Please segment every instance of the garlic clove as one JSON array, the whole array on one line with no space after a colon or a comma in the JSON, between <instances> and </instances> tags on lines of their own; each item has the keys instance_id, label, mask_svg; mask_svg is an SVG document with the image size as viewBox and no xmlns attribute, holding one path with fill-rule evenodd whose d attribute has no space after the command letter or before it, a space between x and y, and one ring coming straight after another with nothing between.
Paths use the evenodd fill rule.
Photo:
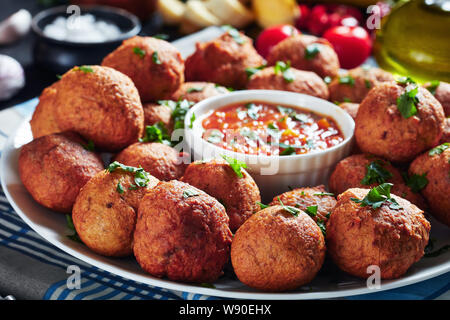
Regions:
<instances>
[{"instance_id":1,"label":"garlic clove","mask_svg":"<svg viewBox=\"0 0 450 320\"><path fill-rule=\"evenodd\" d=\"M18 40L22 37L27 34L30 28L32 19L30 12L24 9L21 9L4 20L0 24L0 45L8 44L14 42Z\"/></svg>"}]
</instances>

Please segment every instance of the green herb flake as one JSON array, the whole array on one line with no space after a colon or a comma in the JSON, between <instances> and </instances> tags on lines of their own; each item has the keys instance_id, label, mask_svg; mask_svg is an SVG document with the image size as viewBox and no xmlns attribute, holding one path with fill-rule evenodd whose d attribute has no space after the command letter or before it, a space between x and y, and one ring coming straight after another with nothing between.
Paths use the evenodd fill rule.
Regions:
<instances>
[{"instance_id":1,"label":"green herb flake","mask_svg":"<svg viewBox=\"0 0 450 320\"><path fill-rule=\"evenodd\" d=\"M168 34L164 34L160 33L161 34L156 34L151 37L162 40L168 40L170 38Z\"/></svg>"},{"instance_id":2,"label":"green herb flake","mask_svg":"<svg viewBox=\"0 0 450 320\"><path fill-rule=\"evenodd\" d=\"M246 74L248 79L249 78L250 78L255 74L266 67L266 65L260 65L262 66L254 67L249 67L245 69Z\"/></svg>"},{"instance_id":3,"label":"green herb flake","mask_svg":"<svg viewBox=\"0 0 450 320\"><path fill-rule=\"evenodd\" d=\"M189 101L185 99L179 101L170 103L172 106L173 111L171 116L174 122L174 129L183 129L184 127L184 122L186 114L190 108L190 107L194 105L194 102Z\"/></svg>"},{"instance_id":4,"label":"green herb flake","mask_svg":"<svg viewBox=\"0 0 450 320\"><path fill-rule=\"evenodd\" d=\"M316 57L316 56L320 51L320 45L315 43L308 45L305 50L305 58L306 60L310 60Z\"/></svg>"},{"instance_id":5,"label":"green herb flake","mask_svg":"<svg viewBox=\"0 0 450 320\"><path fill-rule=\"evenodd\" d=\"M317 215L318 207L317 205L312 205L314 206L308 206L305 211L308 214L312 217L315 217Z\"/></svg>"},{"instance_id":6,"label":"green herb flake","mask_svg":"<svg viewBox=\"0 0 450 320\"><path fill-rule=\"evenodd\" d=\"M448 142L446 142L432 149L428 152L429 156L439 155L440 154L450 147L450 143Z\"/></svg>"},{"instance_id":7,"label":"green herb flake","mask_svg":"<svg viewBox=\"0 0 450 320\"><path fill-rule=\"evenodd\" d=\"M94 71L93 68L92 68L88 66L80 66L75 68L75 71L80 71L86 74L91 73L95 72Z\"/></svg>"},{"instance_id":8,"label":"green herb flake","mask_svg":"<svg viewBox=\"0 0 450 320\"><path fill-rule=\"evenodd\" d=\"M183 193L183 198L187 198L197 196L201 194L196 190L191 188L184 190Z\"/></svg>"},{"instance_id":9,"label":"green herb flake","mask_svg":"<svg viewBox=\"0 0 450 320\"><path fill-rule=\"evenodd\" d=\"M298 215L301 211L300 209L290 206L288 206L284 205L280 198L281 197L277 197L280 204L286 212L290 213L291 214L296 217L298 216Z\"/></svg>"},{"instance_id":10,"label":"green herb flake","mask_svg":"<svg viewBox=\"0 0 450 320\"><path fill-rule=\"evenodd\" d=\"M344 76L339 77L339 84L344 84L352 86L354 86L355 82L355 80L352 76L348 75Z\"/></svg>"},{"instance_id":11,"label":"green herb flake","mask_svg":"<svg viewBox=\"0 0 450 320\"><path fill-rule=\"evenodd\" d=\"M416 83L412 78L408 77L401 77L396 80L396 81L398 84L405 85L412 84L416 84Z\"/></svg>"},{"instance_id":12,"label":"green herb flake","mask_svg":"<svg viewBox=\"0 0 450 320\"><path fill-rule=\"evenodd\" d=\"M204 87L190 87L192 88L188 88L186 91L187 93L198 92L202 92L204 89Z\"/></svg>"},{"instance_id":13,"label":"green herb flake","mask_svg":"<svg viewBox=\"0 0 450 320\"><path fill-rule=\"evenodd\" d=\"M385 162L380 160L375 160L366 165L366 173L365 177L361 180L361 184L366 185L370 185L374 183L375 183L379 184L384 183L388 180L393 176L391 172L384 168Z\"/></svg>"},{"instance_id":14,"label":"green herb flake","mask_svg":"<svg viewBox=\"0 0 450 320\"><path fill-rule=\"evenodd\" d=\"M407 175L406 180L406 184L413 192L417 193L419 192L426 187L429 182L425 175L428 173L425 173L421 175L414 174L408 177Z\"/></svg>"},{"instance_id":15,"label":"green herb flake","mask_svg":"<svg viewBox=\"0 0 450 320\"><path fill-rule=\"evenodd\" d=\"M161 59L160 61L159 55L157 51L154 51L152 54L152 60L154 63L159 65L162 64Z\"/></svg>"},{"instance_id":16,"label":"green herb flake","mask_svg":"<svg viewBox=\"0 0 450 320\"><path fill-rule=\"evenodd\" d=\"M320 192L322 193L318 193L312 194L315 196L334 196L334 193L324 192Z\"/></svg>"},{"instance_id":17,"label":"green herb flake","mask_svg":"<svg viewBox=\"0 0 450 320\"><path fill-rule=\"evenodd\" d=\"M243 178L242 168L247 168L247 166L245 162L241 161L225 155L222 155L222 158L226 161L227 161L230 166L233 170L237 176L239 178Z\"/></svg>"},{"instance_id":18,"label":"green herb flake","mask_svg":"<svg viewBox=\"0 0 450 320\"><path fill-rule=\"evenodd\" d=\"M284 63L286 62L281 61L277 61L274 67L274 73L277 75L281 73L285 81L289 83L293 82L295 79L295 77L290 66L290 62Z\"/></svg>"},{"instance_id":19,"label":"green herb flake","mask_svg":"<svg viewBox=\"0 0 450 320\"><path fill-rule=\"evenodd\" d=\"M244 38L243 38L238 30L229 25L225 25L220 28L226 32L232 37L234 41L240 45L244 44L245 42Z\"/></svg>"},{"instance_id":20,"label":"green herb flake","mask_svg":"<svg viewBox=\"0 0 450 320\"><path fill-rule=\"evenodd\" d=\"M73 234L66 236L70 239L76 242L83 243L80 238L75 228L71 215L67 214L65 215L66 219L66 225L69 230L73 232Z\"/></svg>"},{"instance_id":21,"label":"green herb flake","mask_svg":"<svg viewBox=\"0 0 450 320\"><path fill-rule=\"evenodd\" d=\"M433 80L429 83L431 84L427 87L428 91L429 91L434 95L438 86L440 85L440 81L438 80Z\"/></svg>"},{"instance_id":22,"label":"green herb flake","mask_svg":"<svg viewBox=\"0 0 450 320\"><path fill-rule=\"evenodd\" d=\"M294 154L296 153L296 149L292 146L287 146L287 148L286 148L281 152L280 153L281 156L285 156Z\"/></svg>"},{"instance_id":23,"label":"green herb flake","mask_svg":"<svg viewBox=\"0 0 450 320\"><path fill-rule=\"evenodd\" d=\"M370 89L371 87L372 86L370 81L366 79L364 80L365 86L367 89Z\"/></svg>"},{"instance_id":24,"label":"green herb flake","mask_svg":"<svg viewBox=\"0 0 450 320\"><path fill-rule=\"evenodd\" d=\"M395 199L391 197L390 193L391 187L394 185L390 183L383 183L378 186L371 189L366 196L362 200L355 198L351 198L352 202L359 203L361 207L370 206L374 209L380 208L383 204L387 203L392 210L397 210L402 208Z\"/></svg>"},{"instance_id":25,"label":"green herb flake","mask_svg":"<svg viewBox=\"0 0 450 320\"><path fill-rule=\"evenodd\" d=\"M256 104L252 103L249 103L245 105L246 109L247 109L247 113L250 118L254 120L256 120L259 118L259 114L258 113L260 109Z\"/></svg>"},{"instance_id":26,"label":"green herb flake","mask_svg":"<svg viewBox=\"0 0 450 320\"><path fill-rule=\"evenodd\" d=\"M210 288L214 288L214 289L216 288L214 284L208 283L201 283L200 285L201 287Z\"/></svg>"},{"instance_id":27,"label":"green herb flake","mask_svg":"<svg viewBox=\"0 0 450 320\"><path fill-rule=\"evenodd\" d=\"M62 75L58 74L57 73L56 77L59 81L62 77Z\"/></svg>"},{"instance_id":28,"label":"green herb flake","mask_svg":"<svg viewBox=\"0 0 450 320\"><path fill-rule=\"evenodd\" d=\"M257 201L256 204L259 205L261 210L265 209L266 208L271 207L268 205L266 205L262 203Z\"/></svg>"},{"instance_id":29,"label":"green herb flake","mask_svg":"<svg viewBox=\"0 0 450 320\"><path fill-rule=\"evenodd\" d=\"M411 86L413 87L406 88L404 93L400 95L401 96L397 98L397 107L402 116L406 119L417 114L417 104L419 100L417 96L418 92L418 87L416 86Z\"/></svg>"},{"instance_id":30,"label":"green herb flake","mask_svg":"<svg viewBox=\"0 0 450 320\"><path fill-rule=\"evenodd\" d=\"M208 136L207 141L213 144L217 144L223 141L224 135L222 132L216 129L212 129L214 130L211 130Z\"/></svg>"},{"instance_id":31,"label":"green herb flake","mask_svg":"<svg viewBox=\"0 0 450 320\"><path fill-rule=\"evenodd\" d=\"M137 55L142 59L145 57L146 53L146 51L138 47L134 47L133 49L133 53Z\"/></svg>"},{"instance_id":32,"label":"green herb flake","mask_svg":"<svg viewBox=\"0 0 450 320\"><path fill-rule=\"evenodd\" d=\"M159 122L155 124L150 126L146 125L145 130L144 137L139 139L139 142L155 142L162 143L170 145L170 137L166 128L163 122Z\"/></svg>"},{"instance_id":33,"label":"green herb flake","mask_svg":"<svg viewBox=\"0 0 450 320\"><path fill-rule=\"evenodd\" d=\"M93 141L91 140L89 140L86 144L82 143L81 145L85 150L89 151L93 151L95 150L95 146Z\"/></svg>"},{"instance_id":34,"label":"green herb flake","mask_svg":"<svg viewBox=\"0 0 450 320\"><path fill-rule=\"evenodd\" d=\"M134 180L135 184L139 187L145 187L147 186L149 181L150 181L150 174L146 172L143 168L140 168L129 166L124 165L117 161L115 161L109 165L106 169L107 172L111 173L119 169L125 172L134 174Z\"/></svg>"},{"instance_id":35,"label":"green herb flake","mask_svg":"<svg viewBox=\"0 0 450 320\"><path fill-rule=\"evenodd\" d=\"M330 76L327 76L323 78L324 81L327 85L331 83L332 79Z\"/></svg>"},{"instance_id":36,"label":"green herb flake","mask_svg":"<svg viewBox=\"0 0 450 320\"><path fill-rule=\"evenodd\" d=\"M193 128L193 124L196 118L195 113L192 113L190 120L189 128L191 129Z\"/></svg>"},{"instance_id":37,"label":"green herb flake","mask_svg":"<svg viewBox=\"0 0 450 320\"><path fill-rule=\"evenodd\" d=\"M317 219L316 223L322 232L323 236L326 237L326 226L325 222L320 219Z\"/></svg>"},{"instance_id":38,"label":"green herb flake","mask_svg":"<svg viewBox=\"0 0 450 320\"><path fill-rule=\"evenodd\" d=\"M120 181L119 181L117 185L116 190L119 194L123 194L124 193L124 189Z\"/></svg>"}]
</instances>

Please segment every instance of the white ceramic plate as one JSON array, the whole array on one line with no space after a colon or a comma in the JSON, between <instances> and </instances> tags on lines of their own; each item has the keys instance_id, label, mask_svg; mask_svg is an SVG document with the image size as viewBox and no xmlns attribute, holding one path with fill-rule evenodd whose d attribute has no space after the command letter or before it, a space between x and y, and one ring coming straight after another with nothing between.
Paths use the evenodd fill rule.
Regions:
<instances>
[{"instance_id":1,"label":"white ceramic plate","mask_svg":"<svg viewBox=\"0 0 450 320\"><path fill-rule=\"evenodd\" d=\"M103 257L92 252L82 244L69 240L66 235L70 234L70 230L67 229L64 214L53 212L41 206L32 199L21 182L18 171L18 158L20 146L32 140L31 131L27 120L20 125L15 133L10 136L2 152L0 173L3 190L14 209L25 222L42 237L57 247L71 255L85 262L120 276L147 284L174 290L230 298L261 299L306 299L331 298L361 294L390 289L408 285L428 279L450 271L450 252L431 258L424 258L414 265L410 269L401 279L382 282L381 289L376 290L367 288L364 280L355 278L329 267L322 272L309 284L289 293L263 293L250 288L236 280L223 277L213 284L217 288L207 288L196 285L170 281L153 277L147 274L142 270L134 259L115 259ZM432 232L431 237L437 240L435 248L439 248L443 245L450 243L450 229L432 219Z\"/></svg>"}]
</instances>

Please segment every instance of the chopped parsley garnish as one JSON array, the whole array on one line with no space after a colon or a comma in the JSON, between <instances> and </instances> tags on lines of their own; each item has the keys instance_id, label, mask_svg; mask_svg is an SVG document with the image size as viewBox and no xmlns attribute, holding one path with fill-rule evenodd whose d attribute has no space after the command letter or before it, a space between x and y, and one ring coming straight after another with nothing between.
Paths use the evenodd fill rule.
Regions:
<instances>
[{"instance_id":1,"label":"chopped parsley garnish","mask_svg":"<svg viewBox=\"0 0 450 320\"><path fill-rule=\"evenodd\" d=\"M429 83L431 84L426 88L434 95L437 88L440 84L440 81L438 80L433 80Z\"/></svg>"},{"instance_id":2,"label":"chopped parsley garnish","mask_svg":"<svg viewBox=\"0 0 450 320\"><path fill-rule=\"evenodd\" d=\"M287 148L286 148L281 152L280 153L281 156L290 155L294 154L295 152L296 154L296 150L295 148L291 146L287 146Z\"/></svg>"},{"instance_id":3,"label":"chopped parsley garnish","mask_svg":"<svg viewBox=\"0 0 450 320\"><path fill-rule=\"evenodd\" d=\"M146 51L138 47L134 47L133 49L133 53L134 53L140 57L142 60L145 57L146 53Z\"/></svg>"},{"instance_id":4,"label":"chopped parsley garnish","mask_svg":"<svg viewBox=\"0 0 450 320\"><path fill-rule=\"evenodd\" d=\"M332 79L330 76L325 76L327 77L324 77L323 81L324 79L324 81L327 85L331 83Z\"/></svg>"},{"instance_id":5,"label":"chopped parsley garnish","mask_svg":"<svg viewBox=\"0 0 450 320\"><path fill-rule=\"evenodd\" d=\"M163 122L159 122L155 124L150 126L147 125L145 128L145 133L144 137L139 139L139 142L155 142L162 143L170 145L171 144L170 139L170 137L166 128Z\"/></svg>"},{"instance_id":6,"label":"chopped parsley garnish","mask_svg":"<svg viewBox=\"0 0 450 320\"><path fill-rule=\"evenodd\" d=\"M426 177L427 172L423 174L421 175L414 174L410 176L405 175L407 176L404 177L406 185L414 192L416 193L420 192L423 188L425 188L429 181Z\"/></svg>"},{"instance_id":7,"label":"chopped parsley garnish","mask_svg":"<svg viewBox=\"0 0 450 320\"><path fill-rule=\"evenodd\" d=\"M446 142L430 150L428 154L429 154L429 156L439 155L440 154L450 147L450 143L448 142Z\"/></svg>"},{"instance_id":8,"label":"chopped parsley garnish","mask_svg":"<svg viewBox=\"0 0 450 320\"><path fill-rule=\"evenodd\" d=\"M188 88L186 92L188 93L197 92L202 92L204 89L204 87L199 87L201 88L195 87L190 87L192 88Z\"/></svg>"},{"instance_id":9,"label":"chopped parsley garnish","mask_svg":"<svg viewBox=\"0 0 450 320\"><path fill-rule=\"evenodd\" d=\"M183 191L183 197L186 198L197 196L200 194L197 190L190 188Z\"/></svg>"},{"instance_id":10,"label":"chopped parsley garnish","mask_svg":"<svg viewBox=\"0 0 450 320\"><path fill-rule=\"evenodd\" d=\"M271 206L267 205L266 205L262 203L257 201L257 202L255 203L259 205L261 210L267 208Z\"/></svg>"},{"instance_id":11,"label":"chopped parsley garnish","mask_svg":"<svg viewBox=\"0 0 450 320\"><path fill-rule=\"evenodd\" d=\"M383 167L385 164L385 162L380 160L375 160L366 165L366 169L367 171L365 177L360 181L364 185L370 185L374 183L380 184L385 182L391 178L392 178L392 173Z\"/></svg>"},{"instance_id":12,"label":"chopped parsley garnish","mask_svg":"<svg viewBox=\"0 0 450 320\"><path fill-rule=\"evenodd\" d=\"M252 140L256 141L259 138L257 133L249 128L250 127L242 127L239 131L241 135L251 140Z\"/></svg>"},{"instance_id":13,"label":"chopped parsley garnish","mask_svg":"<svg viewBox=\"0 0 450 320\"><path fill-rule=\"evenodd\" d=\"M244 44L245 42L244 38L243 38L238 30L229 25L223 25L225 26L220 27L232 37L234 41L240 45Z\"/></svg>"},{"instance_id":14,"label":"chopped parsley garnish","mask_svg":"<svg viewBox=\"0 0 450 320\"><path fill-rule=\"evenodd\" d=\"M371 189L368 193L362 200L355 198L351 198L352 202L359 203L361 207L370 206L374 209L381 207L384 203L388 204L390 209L397 210L402 208L395 199L391 197L390 193L391 187L394 185L390 183L383 183L378 186Z\"/></svg>"},{"instance_id":15,"label":"chopped parsley garnish","mask_svg":"<svg viewBox=\"0 0 450 320\"><path fill-rule=\"evenodd\" d=\"M75 68L75 71L81 71L86 74L89 73L93 73L94 71L91 67L87 66L80 66Z\"/></svg>"},{"instance_id":16,"label":"chopped parsley garnish","mask_svg":"<svg viewBox=\"0 0 450 320\"><path fill-rule=\"evenodd\" d=\"M334 196L334 193L324 192L320 192L322 193L318 193L312 194L315 196Z\"/></svg>"},{"instance_id":17,"label":"chopped parsley garnish","mask_svg":"<svg viewBox=\"0 0 450 320\"><path fill-rule=\"evenodd\" d=\"M114 161L114 162L110 164L106 170L106 171L111 173L118 169L122 170L125 172L130 173L134 173L134 181L137 187L145 187L147 186L149 181L150 181L150 175L142 168L140 168L129 166L124 165L116 161Z\"/></svg>"},{"instance_id":18,"label":"chopped parsley garnish","mask_svg":"<svg viewBox=\"0 0 450 320\"><path fill-rule=\"evenodd\" d=\"M119 181L117 185L116 190L119 194L123 194L124 193L124 189L120 181Z\"/></svg>"},{"instance_id":19,"label":"chopped parsley garnish","mask_svg":"<svg viewBox=\"0 0 450 320\"><path fill-rule=\"evenodd\" d=\"M189 127L191 129L193 128L193 124L196 118L195 113L192 113L192 117L191 115Z\"/></svg>"},{"instance_id":20,"label":"chopped parsley garnish","mask_svg":"<svg viewBox=\"0 0 450 320\"><path fill-rule=\"evenodd\" d=\"M325 222L320 219L317 219L316 223L322 232L323 236L326 237L326 226Z\"/></svg>"},{"instance_id":21,"label":"chopped parsley garnish","mask_svg":"<svg viewBox=\"0 0 450 320\"><path fill-rule=\"evenodd\" d=\"M247 113L250 118L254 120L256 120L259 118L258 111L261 109L256 104L252 103L249 103L245 105L246 109L247 109Z\"/></svg>"},{"instance_id":22,"label":"chopped parsley garnish","mask_svg":"<svg viewBox=\"0 0 450 320\"><path fill-rule=\"evenodd\" d=\"M161 40L165 40L169 39L169 35L165 34L156 34L151 37L159 39Z\"/></svg>"},{"instance_id":23,"label":"chopped parsley garnish","mask_svg":"<svg viewBox=\"0 0 450 320\"><path fill-rule=\"evenodd\" d=\"M410 84L415 84L416 82L412 79L409 77L401 77L395 81L399 84L405 85Z\"/></svg>"},{"instance_id":24,"label":"chopped parsley garnish","mask_svg":"<svg viewBox=\"0 0 450 320\"><path fill-rule=\"evenodd\" d=\"M399 111L404 118L408 118L417 114L417 110L416 105L419 101L417 97L418 92L418 88L417 86L413 86L408 88L406 88L404 93L400 95L401 96L397 98L397 107Z\"/></svg>"},{"instance_id":25,"label":"chopped parsley garnish","mask_svg":"<svg viewBox=\"0 0 450 320\"><path fill-rule=\"evenodd\" d=\"M343 102L347 102L348 103L352 102L350 98L344 97Z\"/></svg>"},{"instance_id":26,"label":"chopped parsley garnish","mask_svg":"<svg viewBox=\"0 0 450 320\"><path fill-rule=\"evenodd\" d=\"M216 144L222 142L223 138L224 138L224 134L220 131L216 129L213 129L209 134L207 140L209 142L213 144Z\"/></svg>"},{"instance_id":27,"label":"chopped parsley garnish","mask_svg":"<svg viewBox=\"0 0 450 320\"><path fill-rule=\"evenodd\" d=\"M91 140L90 140L86 143L88 144L81 143L83 144L81 144L84 149L88 151L93 151L95 150L95 146L93 141Z\"/></svg>"},{"instance_id":28,"label":"chopped parsley garnish","mask_svg":"<svg viewBox=\"0 0 450 320\"><path fill-rule=\"evenodd\" d=\"M59 81L62 77L62 75L58 74L56 76Z\"/></svg>"},{"instance_id":29,"label":"chopped parsley garnish","mask_svg":"<svg viewBox=\"0 0 450 320\"><path fill-rule=\"evenodd\" d=\"M315 217L317 215L318 207L317 205L312 205L314 206L308 206L305 211L306 213L312 217Z\"/></svg>"},{"instance_id":30,"label":"chopped parsley garnish","mask_svg":"<svg viewBox=\"0 0 450 320\"><path fill-rule=\"evenodd\" d=\"M315 43L308 45L305 50L305 58L306 60L310 60L314 58L320 51L320 45Z\"/></svg>"},{"instance_id":31,"label":"chopped parsley garnish","mask_svg":"<svg viewBox=\"0 0 450 320\"><path fill-rule=\"evenodd\" d=\"M158 64L162 64L161 60L159 58L158 52L156 51L155 50L152 54L152 60L154 63L160 65Z\"/></svg>"},{"instance_id":32,"label":"chopped parsley garnish","mask_svg":"<svg viewBox=\"0 0 450 320\"><path fill-rule=\"evenodd\" d=\"M214 284L208 283L201 283L200 286L207 288L216 288Z\"/></svg>"},{"instance_id":33,"label":"chopped parsley garnish","mask_svg":"<svg viewBox=\"0 0 450 320\"><path fill-rule=\"evenodd\" d=\"M189 101L184 99L185 100L177 101L174 105L172 102L173 109L172 114L172 118L174 121L174 129L180 129L184 128L184 124L185 116L188 111L193 104L194 106L194 102Z\"/></svg>"},{"instance_id":34,"label":"chopped parsley garnish","mask_svg":"<svg viewBox=\"0 0 450 320\"><path fill-rule=\"evenodd\" d=\"M69 230L73 232L73 234L72 235L68 235L67 237L72 240L81 243L83 243L80 238L74 226L74 224L71 215L67 214L66 215L66 224Z\"/></svg>"},{"instance_id":35,"label":"chopped parsley garnish","mask_svg":"<svg viewBox=\"0 0 450 320\"><path fill-rule=\"evenodd\" d=\"M289 61L286 63L282 61L277 61L274 67L274 72L276 75L281 73L285 81L289 83L294 81L295 79L295 77L290 66L290 62Z\"/></svg>"},{"instance_id":36,"label":"chopped parsley garnish","mask_svg":"<svg viewBox=\"0 0 450 320\"><path fill-rule=\"evenodd\" d=\"M365 86L368 90L369 89L371 88L371 82L368 80L366 79L364 80Z\"/></svg>"},{"instance_id":37,"label":"chopped parsley garnish","mask_svg":"<svg viewBox=\"0 0 450 320\"><path fill-rule=\"evenodd\" d=\"M262 66L254 67L249 67L245 69L245 71L247 75L248 79L249 78L254 75L254 74L258 72L266 67L266 65L260 65Z\"/></svg>"},{"instance_id":38,"label":"chopped parsley garnish","mask_svg":"<svg viewBox=\"0 0 450 320\"><path fill-rule=\"evenodd\" d=\"M298 216L298 215L301 211L300 209L290 206L288 206L284 205L279 196L278 198L279 202L281 206L282 206L285 211L291 214L296 217Z\"/></svg>"},{"instance_id":39,"label":"chopped parsley garnish","mask_svg":"<svg viewBox=\"0 0 450 320\"><path fill-rule=\"evenodd\" d=\"M339 84L346 84L352 86L354 86L355 81L353 77L349 75L345 75L347 76L343 76L339 77Z\"/></svg>"},{"instance_id":40,"label":"chopped parsley garnish","mask_svg":"<svg viewBox=\"0 0 450 320\"><path fill-rule=\"evenodd\" d=\"M225 155L222 155L222 158L226 161L227 161L230 166L233 170L237 176L239 178L243 178L242 168L247 168L247 166L245 162L241 161Z\"/></svg>"}]
</instances>

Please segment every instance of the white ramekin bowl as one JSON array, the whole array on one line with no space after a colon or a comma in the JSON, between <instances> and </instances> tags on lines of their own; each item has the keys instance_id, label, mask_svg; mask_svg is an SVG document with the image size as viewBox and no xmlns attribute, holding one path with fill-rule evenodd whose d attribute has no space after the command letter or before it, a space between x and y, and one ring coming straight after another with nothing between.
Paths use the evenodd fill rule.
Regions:
<instances>
[{"instance_id":1,"label":"white ramekin bowl","mask_svg":"<svg viewBox=\"0 0 450 320\"><path fill-rule=\"evenodd\" d=\"M260 188L262 199L269 202L273 197L292 188L304 186L315 186L321 184L326 184L329 176L336 163L349 154L353 145L354 122L347 112L332 103L325 100L307 95L284 91L272 90L242 90L206 99L198 103L189 110L185 118L185 142L196 160L219 158L224 155L243 161L248 165L247 170L252 176ZM251 155L233 152L211 144L202 138L203 131L202 121L215 110L224 106L242 102L246 103L258 101L294 108L298 108L333 118L345 137L343 142L328 149L308 154L283 156ZM191 125L194 113L195 119Z\"/></svg>"}]
</instances>

